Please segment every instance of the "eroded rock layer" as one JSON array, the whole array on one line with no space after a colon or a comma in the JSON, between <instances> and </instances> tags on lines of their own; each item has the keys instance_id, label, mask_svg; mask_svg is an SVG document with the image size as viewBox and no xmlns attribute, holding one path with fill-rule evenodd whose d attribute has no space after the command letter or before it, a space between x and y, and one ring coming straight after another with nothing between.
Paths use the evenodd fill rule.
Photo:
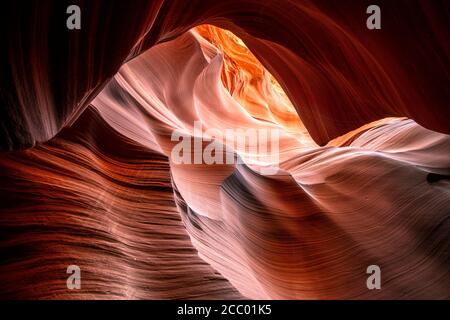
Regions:
<instances>
[{"instance_id":1,"label":"eroded rock layer","mask_svg":"<svg viewBox=\"0 0 450 320\"><path fill-rule=\"evenodd\" d=\"M64 1L33 3L27 12L18 3L7 6L9 32L2 34L9 50L2 52L1 113L1 150L16 150L0 154L0 296L6 298L113 298L140 299L144 298L305 299L450 298L450 141L448 121L448 47L445 40L445 3L389 1L381 5L398 15L383 15L383 29L370 34L365 27L365 7L353 2L271 2L247 1L136 1L133 5L80 2L83 12L83 29L72 32L55 27L64 21L58 13L66 8ZM215 140L215 158L237 160L233 162L180 164L173 151L181 140L172 138L175 131L196 145L200 138L201 153ZM235 145L217 134L230 129L236 139L241 129L278 133L274 157L248 145ZM66 289L66 267L75 264L82 269L82 290ZM367 290L367 266L378 265L382 271L382 290ZM185 152L194 160L200 152L194 148Z\"/></svg>"}]
</instances>

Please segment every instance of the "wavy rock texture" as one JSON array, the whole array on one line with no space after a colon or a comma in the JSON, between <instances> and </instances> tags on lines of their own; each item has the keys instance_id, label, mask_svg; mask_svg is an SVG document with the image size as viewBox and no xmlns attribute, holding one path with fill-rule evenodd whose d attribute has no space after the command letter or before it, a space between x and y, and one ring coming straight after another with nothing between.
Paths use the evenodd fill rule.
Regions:
<instances>
[{"instance_id":1,"label":"wavy rock texture","mask_svg":"<svg viewBox=\"0 0 450 320\"><path fill-rule=\"evenodd\" d=\"M2 156L0 173L1 179L1 213L0 221L2 238L0 249L2 259L0 280L1 284L0 298L36 299L211 299L218 298L235 299L242 296L213 269L199 258L189 239L176 208L174 201L167 158L148 149L114 131L91 109L87 109L72 128L64 130L48 143L37 146L30 150ZM66 267L72 264L79 265L82 271L82 290L69 291L66 286Z\"/></svg>"},{"instance_id":2,"label":"wavy rock texture","mask_svg":"<svg viewBox=\"0 0 450 320\"><path fill-rule=\"evenodd\" d=\"M153 0L137 0L130 4L125 1L102 1L36 0L8 2L0 14L0 41L9 48L0 52L1 73L0 88L0 150L22 149L51 138L64 126L73 122L123 63L154 45L174 38L199 24L212 24L229 30L241 38L268 70L280 83L315 142L323 146L330 140L375 120L393 116L408 117L431 130L450 134L448 100L449 45L448 6L447 1L416 1L402 0L377 2L383 9L383 29L370 33L365 26L367 1L302 1L216 0ZM65 28L67 6L78 3L83 13L83 25L80 31L71 31Z\"/></svg>"},{"instance_id":3,"label":"wavy rock texture","mask_svg":"<svg viewBox=\"0 0 450 320\"><path fill-rule=\"evenodd\" d=\"M32 6L32 11L18 11L20 4L9 5L6 11L13 17L21 15L23 19L7 18L11 32L3 36L11 48L1 60L6 71L2 76L2 149L9 150L37 144L31 149L0 154L0 255L0 297L21 298L206 298L305 299L450 298L450 141L448 121L448 48L445 41L445 3L385 2L389 12L401 12L400 21L387 14L381 32L369 33L355 15L365 21L365 5L343 2L272 2L263 5L255 1L137 2L132 7L116 3L79 4L86 10L82 31L63 35L54 13L64 7L64 1ZM171 134L176 130L188 137L196 136L194 121L202 124L203 133L223 146L224 153L242 161L236 164L179 164L173 159ZM265 157L260 151L231 145L207 131L243 128L280 130L278 158ZM82 290L66 290L66 269L72 263L82 268ZM373 263L382 269L382 290L367 290L365 269ZM277 167L277 174L262 174L260 168ZM62 37L68 46L52 45ZM228 28L229 32L205 23Z\"/></svg>"}]
</instances>

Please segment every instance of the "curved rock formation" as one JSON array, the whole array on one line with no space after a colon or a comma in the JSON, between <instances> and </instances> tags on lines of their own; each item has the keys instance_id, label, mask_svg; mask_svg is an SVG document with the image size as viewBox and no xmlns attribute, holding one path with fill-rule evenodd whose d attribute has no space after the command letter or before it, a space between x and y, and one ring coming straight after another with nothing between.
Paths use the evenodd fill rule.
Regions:
<instances>
[{"instance_id":1,"label":"curved rock formation","mask_svg":"<svg viewBox=\"0 0 450 320\"><path fill-rule=\"evenodd\" d=\"M1 55L1 149L16 151L0 153L0 253L0 296L4 298L144 298L307 299L450 298L450 182L450 142L448 116L448 47L445 43L447 21L443 2L383 2L383 29L372 32L365 29L365 7L351 2L293 1L269 2L233 1L137 1L133 4L79 2L84 16L81 31L66 31L56 26L65 22L58 13L66 8L64 1L37 3L22 11L24 4L9 4L4 19L10 30L1 36L9 50ZM236 144L242 128L263 132L277 132L276 143L253 148L248 140ZM82 290L66 289L66 266L75 264L82 268ZM367 290L368 265L379 265L382 271L382 290ZM180 163L174 150L183 138L194 148L184 150L190 160L201 154L199 163ZM214 145L214 158L235 160L209 163L202 152ZM232 140L220 134L229 130Z\"/></svg>"},{"instance_id":2,"label":"curved rock formation","mask_svg":"<svg viewBox=\"0 0 450 320\"><path fill-rule=\"evenodd\" d=\"M137 0L131 5L125 2L97 1L94 5L87 1L56 1L10 2L1 13L2 32L0 41L9 47L1 54L1 150L20 149L51 138L63 127L75 119L117 71L123 63L157 43L172 39L199 24L212 24L229 30L243 40L254 54L279 82L289 97L314 140L321 146L334 138L374 120L390 116L410 117L427 128L449 134L448 81L449 60L447 4L443 0L431 4L426 1L380 1L383 8L383 29L371 32L365 26L366 10L365 4L351 1L275 1L237 0L225 1L207 0L185 1L181 0L159 1ZM65 29L66 7L77 3L83 12L82 29L78 31Z\"/></svg>"}]
</instances>

